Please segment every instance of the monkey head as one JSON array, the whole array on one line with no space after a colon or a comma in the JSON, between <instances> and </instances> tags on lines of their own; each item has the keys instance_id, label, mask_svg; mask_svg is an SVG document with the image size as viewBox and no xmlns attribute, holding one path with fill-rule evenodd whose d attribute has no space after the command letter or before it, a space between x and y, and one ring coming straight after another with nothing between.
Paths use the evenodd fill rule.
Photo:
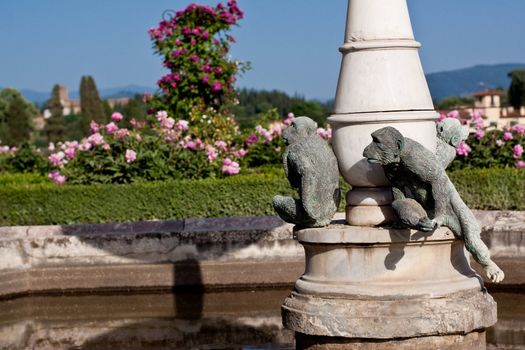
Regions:
<instances>
[{"instance_id":1,"label":"monkey head","mask_svg":"<svg viewBox=\"0 0 525 350\"><path fill-rule=\"evenodd\" d=\"M314 135L317 129L317 123L311 119L307 117L298 117L293 120L291 124L283 133L283 139L286 145L289 145L294 143L300 139L312 135Z\"/></svg>"},{"instance_id":2,"label":"monkey head","mask_svg":"<svg viewBox=\"0 0 525 350\"><path fill-rule=\"evenodd\" d=\"M363 150L363 156L367 159L369 163L375 163L383 165L391 164L400 162L400 155L404 146L404 137L398 130L392 127L385 127L376 131L371 134L373 141Z\"/></svg>"},{"instance_id":3,"label":"monkey head","mask_svg":"<svg viewBox=\"0 0 525 350\"><path fill-rule=\"evenodd\" d=\"M444 141L446 143L456 148L458 147L461 142L467 139L469 132L467 126L461 125L460 121L454 118L446 118L436 123L437 137Z\"/></svg>"}]
</instances>

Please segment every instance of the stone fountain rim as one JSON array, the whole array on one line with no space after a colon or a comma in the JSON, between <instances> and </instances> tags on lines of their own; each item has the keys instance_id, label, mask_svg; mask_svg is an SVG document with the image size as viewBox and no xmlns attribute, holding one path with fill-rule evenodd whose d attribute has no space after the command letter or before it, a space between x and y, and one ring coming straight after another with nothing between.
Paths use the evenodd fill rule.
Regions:
<instances>
[{"instance_id":1,"label":"stone fountain rim","mask_svg":"<svg viewBox=\"0 0 525 350\"><path fill-rule=\"evenodd\" d=\"M295 238L301 243L320 244L339 244L362 245L388 244L395 243L404 244L408 243L413 244L449 242L456 240L454 235L448 228L444 227L439 228L432 232L423 232L415 230L403 229L396 229L385 227L352 226L337 222L332 222L334 223L326 227L318 228L309 228L297 230L294 233Z\"/></svg>"}]
</instances>

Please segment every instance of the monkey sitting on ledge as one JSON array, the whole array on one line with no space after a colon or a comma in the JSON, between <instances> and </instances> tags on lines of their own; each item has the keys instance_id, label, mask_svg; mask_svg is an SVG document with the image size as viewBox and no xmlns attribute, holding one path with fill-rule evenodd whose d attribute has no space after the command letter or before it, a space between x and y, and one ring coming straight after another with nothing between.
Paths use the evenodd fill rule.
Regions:
<instances>
[{"instance_id":1,"label":"monkey sitting on ledge","mask_svg":"<svg viewBox=\"0 0 525 350\"><path fill-rule=\"evenodd\" d=\"M364 149L363 156L367 158L368 162L381 164L386 176L391 183L394 201L392 205L400 220L409 227L425 231L430 231L438 227L443 226L449 227L456 237L464 241L466 249L471 253L476 261L483 267L488 278L495 283L501 282L504 278L504 272L491 260L489 250L480 237L481 233L481 228L470 209L465 204L447 175L441 163L433 153L417 142L409 138L405 138L398 130L392 127L385 127L372 133L373 142Z\"/></svg>"},{"instance_id":2,"label":"monkey sitting on ledge","mask_svg":"<svg viewBox=\"0 0 525 350\"><path fill-rule=\"evenodd\" d=\"M329 225L333 216L337 210L340 201L339 178L339 172L336 158L330 146L320 136L316 135L317 125L312 119L305 117L297 117L283 133L283 138L287 147L283 155L283 164L286 175L292 187L298 189L300 199L283 196L273 196L273 208L284 221L295 224L300 228L313 227L321 227Z\"/></svg>"}]
</instances>

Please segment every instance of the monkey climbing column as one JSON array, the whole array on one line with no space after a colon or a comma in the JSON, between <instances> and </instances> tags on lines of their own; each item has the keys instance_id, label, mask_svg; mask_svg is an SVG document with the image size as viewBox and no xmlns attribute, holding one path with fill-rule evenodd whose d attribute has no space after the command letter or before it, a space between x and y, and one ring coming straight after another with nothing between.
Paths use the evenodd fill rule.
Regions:
<instances>
[{"instance_id":1,"label":"monkey climbing column","mask_svg":"<svg viewBox=\"0 0 525 350\"><path fill-rule=\"evenodd\" d=\"M390 205L392 201L388 183L380 166L368 164L362 155L363 150L370 141L370 134L374 131L388 125L394 126L404 135L421 143L433 152L436 146L436 135L434 121L437 117L417 52L421 44L414 40L406 0L353 0L349 1L345 40L340 50L343 56L335 101L334 112L328 119L333 128L333 148L338 160L340 170L345 180L352 185L352 190L347 193L346 221L351 225L364 226L372 226L389 222L394 215Z\"/></svg>"}]
</instances>

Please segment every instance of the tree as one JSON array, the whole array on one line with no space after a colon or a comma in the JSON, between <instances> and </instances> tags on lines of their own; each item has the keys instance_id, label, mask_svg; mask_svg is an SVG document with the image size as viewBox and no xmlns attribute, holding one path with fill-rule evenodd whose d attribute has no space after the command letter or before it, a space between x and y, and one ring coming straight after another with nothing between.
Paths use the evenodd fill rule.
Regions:
<instances>
[{"instance_id":1,"label":"tree","mask_svg":"<svg viewBox=\"0 0 525 350\"><path fill-rule=\"evenodd\" d=\"M436 107L438 110L449 109L457 108L462 107L470 107L474 106L474 99L470 97L469 97L450 96L443 99L438 103L437 102Z\"/></svg>"},{"instance_id":2,"label":"tree","mask_svg":"<svg viewBox=\"0 0 525 350\"><path fill-rule=\"evenodd\" d=\"M113 109L116 112L120 112L124 117L124 121L119 125L123 125L129 128L131 119L140 120L145 120L147 117L148 106L146 104L143 100L144 99L142 95L137 94L130 98L127 104L116 104Z\"/></svg>"},{"instance_id":3,"label":"tree","mask_svg":"<svg viewBox=\"0 0 525 350\"><path fill-rule=\"evenodd\" d=\"M56 84L53 88L51 98L47 102L47 106L50 110L51 114L50 118L46 122L45 129L45 133L47 137L47 142L53 142L64 141L65 131L65 122L63 112L63 107L60 98L60 86Z\"/></svg>"},{"instance_id":4,"label":"tree","mask_svg":"<svg viewBox=\"0 0 525 350\"><path fill-rule=\"evenodd\" d=\"M248 89L241 89L238 96L239 104L231 107L241 127L245 129L254 127L258 120L259 115L267 112L271 109L275 108L279 116L283 119L289 112L293 112L296 116L306 115L315 120L320 126L326 124L326 118L331 114L332 110L333 101L326 102L322 102L315 100L307 100L301 95L290 96L283 92L275 90L271 91Z\"/></svg>"},{"instance_id":5,"label":"tree","mask_svg":"<svg viewBox=\"0 0 525 350\"><path fill-rule=\"evenodd\" d=\"M21 96L15 98L10 104L7 113L7 122L8 134L5 142L10 145L17 145L29 141L31 133L33 129L32 124L32 119L36 114L36 108L27 104L28 102Z\"/></svg>"},{"instance_id":6,"label":"tree","mask_svg":"<svg viewBox=\"0 0 525 350\"><path fill-rule=\"evenodd\" d=\"M511 78L511 83L508 92L508 102L515 110L519 110L521 106L525 106L525 70L515 70L509 73L509 77Z\"/></svg>"},{"instance_id":7,"label":"tree","mask_svg":"<svg viewBox=\"0 0 525 350\"><path fill-rule=\"evenodd\" d=\"M92 119L98 123L103 123L107 120L105 116L102 100L101 99L94 80L91 76L84 76L81 78L80 91L80 100L82 120L82 127L86 135L89 131L89 126Z\"/></svg>"},{"instance_id":8,"label":"tree","mask_svg":"<svg viewBox=\"0 0 525 350\"><path fill-rule=\"evenodd\" d=\"M0 91L0 135L3 144L12 145L18 145L26 141L29 141L33 128L32 119L37 115L37 110L35 106L24 98L18 90L10 88L7 88Z\"/></svg>"}]
</instances>

